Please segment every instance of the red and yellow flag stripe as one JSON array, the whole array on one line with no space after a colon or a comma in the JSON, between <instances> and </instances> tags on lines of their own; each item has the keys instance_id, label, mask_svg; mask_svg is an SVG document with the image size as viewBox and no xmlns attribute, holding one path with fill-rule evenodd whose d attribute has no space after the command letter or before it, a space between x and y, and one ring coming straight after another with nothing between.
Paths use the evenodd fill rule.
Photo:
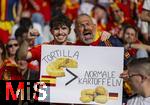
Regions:
<instances>
[{"instance_id":1,"label":"red and yellow flag stripe","mask_svg":"<svg viewBox=\"0 0 150 105\"><path fill-rule=\"evenodd\" d=\"M45 75L42 75L41 80L41 81L46 82L44 83L48 86L56 86L56 77L49 76Z\"/></svg>"}]
</instances>

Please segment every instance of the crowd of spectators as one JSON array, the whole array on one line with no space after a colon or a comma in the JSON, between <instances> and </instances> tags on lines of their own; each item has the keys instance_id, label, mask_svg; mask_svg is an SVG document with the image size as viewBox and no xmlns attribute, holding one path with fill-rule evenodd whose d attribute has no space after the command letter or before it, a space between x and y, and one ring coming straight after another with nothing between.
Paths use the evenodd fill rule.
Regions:
<instances>
[{"instance_id":1,"label":"crowd of spectators","mask_svg":"<svg viewBox=\"0 0 150 105\"><path fill-rule=\"evenodd\" d=\"M1 0L0 3L0 68L0 80L34 80L38 79L40 68L40 62L41 52L35 52L37 51L41 51L41 45L44 44L68 45L101 46L118 46L124 47L125 51L124 58L124 70L126 71L128 62L136 58L148 58L150 53L150 13L150 0ZM132 94L130 89L126 82L124 88L126 89L124 94L128 96Z\"/></svg>"}]
</instances>

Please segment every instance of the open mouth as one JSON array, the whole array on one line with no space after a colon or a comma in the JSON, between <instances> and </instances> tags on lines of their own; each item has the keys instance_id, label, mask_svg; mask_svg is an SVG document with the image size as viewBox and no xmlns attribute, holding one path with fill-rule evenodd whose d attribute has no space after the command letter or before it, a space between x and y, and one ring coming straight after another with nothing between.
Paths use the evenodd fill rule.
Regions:
<instances>
[{"instance_id":1,"label":"open mouth","mask_svg":"<svg viewBox=\"0 0 150 105\"><path fill-rule=\"evenodd\" d=\"M87 39L92 39L92 33L90 32L84 32L84 37L87 41Z\"/></svg>"},{"instance_id":2,"label":"open mouth","mask_svg":"<svg viewBox=\"0 0 150 105\"><path fill-rule=\"evenodd\" d=\"M56 37L59 39L63 39L67 36L65 35L57 35Z\"/></svg>"}]
</instances>

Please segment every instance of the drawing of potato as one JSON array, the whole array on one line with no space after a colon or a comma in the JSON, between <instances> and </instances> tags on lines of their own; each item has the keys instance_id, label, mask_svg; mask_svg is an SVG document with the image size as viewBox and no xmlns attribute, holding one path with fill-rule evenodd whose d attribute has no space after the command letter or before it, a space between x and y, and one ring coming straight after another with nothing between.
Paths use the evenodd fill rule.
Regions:
<instances>
[{"instance_id":1,"label":"drawing of potato","mask_svg":"<svg viewBox=\"0 0 150 105\"><path fill-rule=\"evenodd\" d=\"M98 86L98 88L97 86L95 90L98 95L107 95L108 93L106 89L102 86Z\"/></svg>"},{"instance_id":2,"label":"drawing of potato","mask_svg":"<svg viewBox=\"0 0 150 105\"><path fill-rule=\"evenodd\" d=\"M87 103L93 101L93 99L94 97L90 95L83 95L80 97L80 101L84 102L82 103Z\"/></svg>"},{"instance_id":3,"label":"drawing of potato","mask_svg":"<svg viewBox=\"0 0 150 105\"><path fill-rule=\"evenodd\" d=\"M99 95L95 97L94 100L94 101L98 103L105 104L107 101L108 100L107 95Z\"/></svg>"},{"instance_id":4,"label":"drawing of potato","mask_svg":"<svg viewBox=\"0 0 150 105\"><path fill-rule=\"evenodd\" d=\"M95 93L95 89L85 89L81 91L81 96L84 95L94 95Z\"/></svg>"},{"instance_id":5,"label":"drawing of potato","mask_svg":"<svg viewBox=\"0 0 150 105\"><path fill-rule=\"evenodd\" d=\"M105 104L108 100L108 92L103 86L99 86L94 89L85 89L81 91L81 95L80 100L81 101L84 103L89 103L87 102L95 101L97 103Z\"/></svg>"},{"instance_id":6,"label":"drawing of potato","mask_svg":"<svg viewBox=\"0 0 150 105\"><path fill-rule=\"evenodd\" d=\"M58 58L54 61L47 65L46 72L47 72L49 76L60 77L61 77L65 76L65 72L63 71L64 67L69 68L77 68L78 66L78 64L76 60L70 58L66 58L65 57L61 58Z\"/></svg>"}]
</instances>

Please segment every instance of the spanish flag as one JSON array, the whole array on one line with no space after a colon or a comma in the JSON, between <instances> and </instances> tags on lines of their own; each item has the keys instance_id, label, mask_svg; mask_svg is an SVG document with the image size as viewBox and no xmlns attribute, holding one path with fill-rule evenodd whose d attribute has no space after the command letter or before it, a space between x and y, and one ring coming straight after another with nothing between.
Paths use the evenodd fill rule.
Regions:
<instances>
[{"instance_id":1,"label":"spanish flag","mask_svg":"<svg viewBox=\"0 0 150 105\"><path fill-rule=\"evenodd\" d=\"M43 82L48 86L56 86L56 77L44 75L42 75L41 80Z\"/></svg>"}]
</instances>

